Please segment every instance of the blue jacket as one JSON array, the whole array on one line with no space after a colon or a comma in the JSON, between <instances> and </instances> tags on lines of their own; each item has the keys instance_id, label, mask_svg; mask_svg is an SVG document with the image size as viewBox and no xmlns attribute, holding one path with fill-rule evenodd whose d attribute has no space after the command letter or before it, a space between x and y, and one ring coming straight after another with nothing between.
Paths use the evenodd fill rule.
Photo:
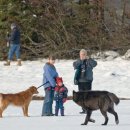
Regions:
<instances>
[{"instance_id":1,"label":"blue jacket","mask_svg":"<svg viewBox=\"0 0 130 130\"><path fill-rule=\"evenodd\" d=\"M10 36L8 40L10 43L11 44L20 44L20 32L18 28L17 27L13 29Z\"/></svg>"},{"instance_id":2,"label":"blue jacket","mask_svg":"<svg viewBox=\"0 0 130 130\"><path fill-rule=\"evenodd\" d=\"M56 83L55 78L58 77L58 74L55 67L52 65L48 63L46 63L43 69L44 72L43 77L43 84L47 82L48 82L48 83L44 85L44 88L52 87L53 89L56 85Z\"/></svg>"},{"instance_id":3,"label":"blue jacket","mask_svg":"<svg viewBox=\"0 0 130 130\"><path fill-rule=\"evenodd\" d=\"M93 69L97 64L98 63L94 60L90 58L88 59L83 60L83 61L79 59L73 63L74 70L75 68L76 70L74 80L75 81L76 80L78 82L83 82L92 81L93 79ZM81 71L83 71L83 66L84 68L84 72L85 70L84 76L81 75Z\"/></svg>"}]
</instances>

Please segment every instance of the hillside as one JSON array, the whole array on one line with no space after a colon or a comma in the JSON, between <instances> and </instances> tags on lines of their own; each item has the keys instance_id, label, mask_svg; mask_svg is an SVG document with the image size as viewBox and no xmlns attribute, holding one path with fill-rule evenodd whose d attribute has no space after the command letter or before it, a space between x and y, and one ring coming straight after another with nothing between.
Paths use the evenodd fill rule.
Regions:
<instances>
[{"instance_id":1,"label":"hillside","mask_svg":"<svg viewBox=\"0 0 130 130\"><path fill-rule=\"evenodd\" d=\"M6 46L6 40L7 32L11 33L10 32L10 24L15 21L19 26L22 34L21 38L22 52L22 58L23 60L47 57L51 52L59 58L64 59L62 58L68 59L77 57L78 51L82 48L88 49L89 53L94 53L98 51L111 50L117 51L121 54L124 54L130 46L130 25L129 27L130 19L130 9L128 0L123 1L117 0L113 0L113 2L110 0L99 0L101 1L77 0L72 1L64 0L23 0L25 1L17 0L1 0L0 3L0 60L5 60L7 56L8 49Z\"/></svg>"}]
</instances>

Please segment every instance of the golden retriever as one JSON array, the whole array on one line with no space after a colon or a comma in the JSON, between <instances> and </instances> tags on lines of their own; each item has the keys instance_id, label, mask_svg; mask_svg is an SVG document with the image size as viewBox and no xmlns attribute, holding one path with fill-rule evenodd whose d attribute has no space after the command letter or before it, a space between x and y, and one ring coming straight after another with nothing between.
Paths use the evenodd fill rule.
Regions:
<instances>
[{"instance_id":1,"label":"golden retriever","mask_svg":"<svg viewBox=\"0 0 130 130\"><path fill-rule=\"evenodd\" d=\"M33 86L28 89L24 91L14 94L4 94L0 93L0 117L2 117L2 114L5 109L10 105L14 105L17 106L22 107L24 116L27 116L28 118L28 108L33 96L33 94L38 94L37 88L34 86Z\"/></svg>"}]
</instances>

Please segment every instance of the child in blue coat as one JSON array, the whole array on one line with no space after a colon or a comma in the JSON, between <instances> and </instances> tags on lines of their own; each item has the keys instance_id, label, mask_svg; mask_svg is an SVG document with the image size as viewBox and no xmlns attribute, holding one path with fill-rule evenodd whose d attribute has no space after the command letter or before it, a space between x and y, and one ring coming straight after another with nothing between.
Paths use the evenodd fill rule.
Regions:
<instances>
[{"instance_id":1,"label":"child in blue coat","mask_svg":"<svg viewBox=\"0 0 130 130\"><path fill-rule=\"evenodd\" d=\"M55 112L55 116L58 116L59 108L60 110L61 117L62 116L64 116L64 108L63 104L66 102L67 98L68 89L64 86L63 81L61 77L57 77L56 80L57 86L55 87L54 100L56 101Z\"/></svg>"}]
</instances>

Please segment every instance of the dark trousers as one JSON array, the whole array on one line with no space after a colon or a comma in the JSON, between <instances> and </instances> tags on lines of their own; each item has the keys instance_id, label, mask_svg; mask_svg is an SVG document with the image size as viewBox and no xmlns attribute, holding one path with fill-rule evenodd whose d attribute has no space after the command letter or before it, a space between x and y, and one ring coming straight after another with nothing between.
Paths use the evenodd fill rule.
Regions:
<instances>
[{"instance_id":1,"label":"dark trousers","mask_svg":"<svg viewBox=\"0 0 130 130\"><path fill-rule=\"evenodd\" d=\"M92 81L88 81L90 82L80 82L78 83L78 87L79 91L85 91L93 89L92 88ZM82 107L82 109L85 114L85 111Z\"/></svg>"},{"instance_id":2,"label":"dark trousers","mask_svg":"<svg viewBox=\"0 0 130 130\"><path fill-rule=\"evenodd\" d=\"M92 88L92 81L87 81L89 82L80 82L78 83L78 87L79 91L85 91L93 89Z\"/></svg>"}]
</instances>

